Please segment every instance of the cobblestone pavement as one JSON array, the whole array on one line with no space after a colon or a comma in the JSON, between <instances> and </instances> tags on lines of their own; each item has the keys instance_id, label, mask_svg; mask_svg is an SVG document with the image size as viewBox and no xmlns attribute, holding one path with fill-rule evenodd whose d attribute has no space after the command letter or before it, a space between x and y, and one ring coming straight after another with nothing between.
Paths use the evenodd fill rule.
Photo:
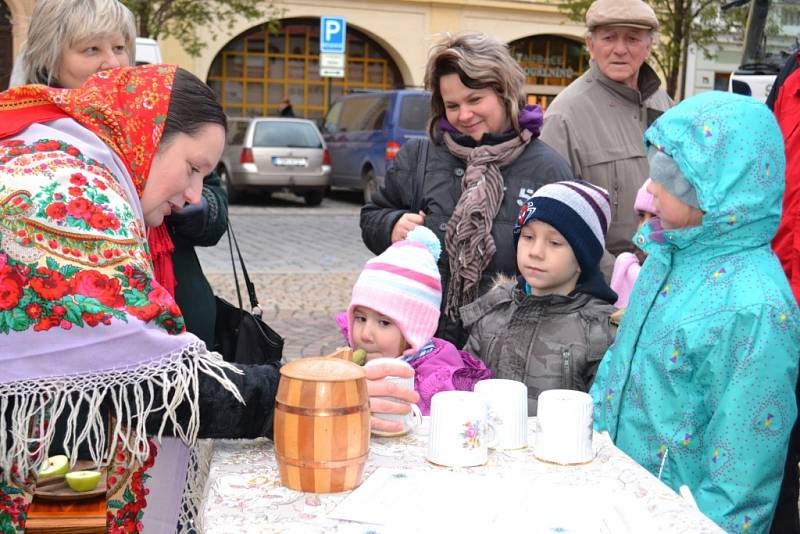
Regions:
<instances>
[{"instance_id":1,"label":"cobblestone pavement","mask_svg":"<svg viewBox=\"0 0 800 534\"><path fill-rule=\"evenodd\" d=\"M305 207L301 199L283 194L279 198L257 197L247 204L230 206L230 218L250 276L255 285L266 322L285 338L284 357L288 360L300 357L326 354L345 343L333 317L335 313L345 310L349 301L351 289L364 263L373 254L362 244L359 224L360 196L341 192L333 192L333 198L326 198L320 207ZM216 294L236 303L236 294L226 236L214 247L197 249L204 271ZM244 283L239 279L245 300Z\"/></svg>"}]
</instances>

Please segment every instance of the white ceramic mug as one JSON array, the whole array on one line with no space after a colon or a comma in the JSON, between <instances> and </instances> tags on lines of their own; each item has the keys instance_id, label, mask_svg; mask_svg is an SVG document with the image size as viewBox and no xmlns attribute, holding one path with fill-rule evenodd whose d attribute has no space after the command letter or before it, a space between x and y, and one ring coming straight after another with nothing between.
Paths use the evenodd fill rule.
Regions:
<instances>
[{"instance_id":1,"label":"white ceramic mug","mask_svg":"<svg viewBox=\"0 0 800 534\"><path fill-rule=\"evenodd\" d=\"M538 397L534 455L541 460L564 465L582 464L591 461L594 456L592 444L593 424L593 401L590 395L580 391L555 389L541 392Z\"/></svg>"},{"instance_id":2,"label":"white ceramic mug","mask_svg":"<svg viewBox=\"0 0 800 534\"><path fill-rule=\"evenodd\" d=\"M419 407L415 404L411 404L411 411L406 414L374 413L375 417L387 421L400 422L403 427L401 431L397 432L386 432L372 429L372 433L379 436L400 436L406 434L418 426L422 423L422 415ZM375 365L386 364L401 367L411 368L410 364L398 358L387 357L383 357L367 361L364 367L370 367ZM406 388L414 390L414 376L404 377L390 375L385 377L386 381L399 384ZM396 402L402 402L395 398L391 397L376 397Z\"/></svg>"},{"instance_id":3,"label":"white ceramic mug","mask_svg":"<svg viewBox=\"0 0 800 534\"><path fill-rule=\"evenodd\" d=\"M497 432L497 444L492 448L499 449L519 449L527 446L528 422L528 410L527 387L524 383L518 381L503 379L488 379L477 382L473 391L486 401L489 409L489 417Z\"/></svg>"},{"instance_id":4,"label":"white ceramic mug","mask_svg":"<svg viewBox=\"0 0 800 534\"><path fill-rule=\"evenodd\" d=\"M431 418L428 449L426 458L432 463L446 466L463 467L481 465L488 461L488 448L496 445L497 433L495 427L489 420L488 408L486 402L474 392L462 391L443 391L433 395L431 403Z\"/></svg>"}]
</instances>

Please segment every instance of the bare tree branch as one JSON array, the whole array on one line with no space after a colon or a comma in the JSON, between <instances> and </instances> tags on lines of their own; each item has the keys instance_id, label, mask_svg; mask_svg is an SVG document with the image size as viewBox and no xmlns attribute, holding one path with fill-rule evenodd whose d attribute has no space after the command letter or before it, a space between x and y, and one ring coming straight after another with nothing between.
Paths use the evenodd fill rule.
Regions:
<instances>
[{"instance_id":1,"label":"bare tree branch","mask_svg":"<svg viewBox=\"0 0 800 534\"><path fill-rule=\"evenodd\" d=\"M199 56L209 37L214 38L219 34L220 28L232 29L236 21L241 19L253 21L254 26L264 23L267 31L273 31L276 27L276 19L281 17L285 10L276 8L271 1L255 0L121 0L135 15L140 35L155 38L173 37L180 42L183 49L192 56ZM202 28L206 33L201 37L197 36L196 30Z\"/></svg>"}]
</instances>

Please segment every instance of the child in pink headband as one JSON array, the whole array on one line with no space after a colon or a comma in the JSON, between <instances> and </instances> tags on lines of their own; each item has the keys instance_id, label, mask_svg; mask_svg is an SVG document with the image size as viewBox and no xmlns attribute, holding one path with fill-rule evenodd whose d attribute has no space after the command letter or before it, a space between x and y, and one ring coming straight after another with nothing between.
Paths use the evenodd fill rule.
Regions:
<instances>
[{"instance_id":1,"label":"child in pink headband","mask_svg":"<svg viewBox=\"0 0 800 534\"><path fill-rule=\"evenodd\" d=\"M634 253L623 252L616 259L610 284L611 288L617 293L618 299L615 303L616 308L623 308L627 306L629 296L639 273L640 268L646 257L646 253L637 248ZM647 185L652 181L648 178L639 190L635 199L634 208L638 215L639 221L637 229L641 227L656 215L653 197L647 190Z\"/></svg>"}]
</instances>

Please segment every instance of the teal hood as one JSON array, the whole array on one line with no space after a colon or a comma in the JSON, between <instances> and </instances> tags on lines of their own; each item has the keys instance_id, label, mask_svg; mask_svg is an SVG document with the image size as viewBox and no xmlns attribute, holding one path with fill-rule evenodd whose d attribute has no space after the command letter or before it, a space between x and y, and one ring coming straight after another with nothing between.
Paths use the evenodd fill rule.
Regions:
<instances>
[{"instance_id":1,"label":"teal hood","mask_svg":"<svg viewBox=\"0 0 800 534\"><path fill-rule=\"evenodd\" d=\"M769 243L777 230L781 213L784 184L785 159L782 134L776 121L768 107L752 98L725 92L710 91L686 100L664 113L644 134L645 147L652 145L670 155L696 190L700 207L705 213L700 227L665 231L670 243L682 249L700 241L706 247L728 248L732 246L748 248Z\"/></svg>"}]
</instances>

